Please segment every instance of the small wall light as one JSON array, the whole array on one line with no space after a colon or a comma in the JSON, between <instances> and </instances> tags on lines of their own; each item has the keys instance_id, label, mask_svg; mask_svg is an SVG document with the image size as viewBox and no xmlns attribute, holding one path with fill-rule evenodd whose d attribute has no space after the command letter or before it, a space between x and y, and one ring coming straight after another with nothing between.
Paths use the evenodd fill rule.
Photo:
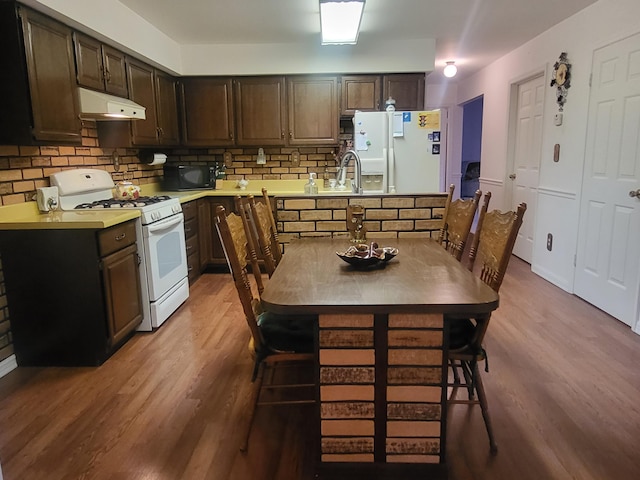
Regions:
<instances>
[{"instance_id":1,"label":"small wall light","mask_svg":"<svg viewBox=\"0 0 640 480\"><path fill-rule=\"evenodd\" d=\"M445 77L449 78L454 77L457 73L457 68L454 61L447 61L443 72Z\"/></svg>"},{"instance_id":2,"label":"small wall light","mask_svg":"<svg viewBox=\"0 0 640 480\"><path fill-rule=\"evenodd\" d=\"M259 148L258 150L257 161L256 163L261 165L266 164L266 157L263 148Z\"/></svg>"}]
</instances>

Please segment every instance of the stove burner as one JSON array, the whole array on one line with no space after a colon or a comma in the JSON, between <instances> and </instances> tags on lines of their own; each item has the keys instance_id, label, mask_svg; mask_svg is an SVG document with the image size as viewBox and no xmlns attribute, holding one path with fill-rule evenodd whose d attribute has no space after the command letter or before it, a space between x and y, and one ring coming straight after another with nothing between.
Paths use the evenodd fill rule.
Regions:
<instances>
[{"instance_id":1,"label":"stove burner","mask_svg":"<svg viewBox=\"0 0 640 480\"><path fill-rule=\"evenodd\" d=\"M162 202L170 199L171 197L167 195L161 195L157 196L144 196L134 200L124 200L110 199L98 200L93 202L80 204L73 208L77 209L85 209L108 208L133 208L142 207Z\"/></svg>"}]
</instances>

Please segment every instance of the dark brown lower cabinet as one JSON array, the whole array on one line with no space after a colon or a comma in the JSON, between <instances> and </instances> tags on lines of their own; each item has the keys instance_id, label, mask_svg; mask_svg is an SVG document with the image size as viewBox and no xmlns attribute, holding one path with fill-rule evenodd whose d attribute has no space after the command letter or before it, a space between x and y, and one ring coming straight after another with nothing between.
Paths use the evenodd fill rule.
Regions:
<instances>
[{"instance_id":1,"label":"dark brown lower cabinet","mask_svg":"<svg viewBox=\"0 0 640 480\"><path fill-rule=\"evenodd\" d=\"M139 264L136 245L133 244L102 259L102 267L110 342L113 347L121 342L142 321L142 307L140 291L140 283L138 270Z\"/></svg>"},{"instance_id":2,"label":"dark brown lower cabinet","mask_svg":"<svg viewBox=\"0 0 640 480\"><path fill-rule=\"evenodd\" d=\"M99 366L128 339L142 319L142 309L138 258L134 220L105 229L18 230L0 232L0 249L16 359L19 366Z\"/></svg>"},{"instance_id":3,"label":"dark brown lower cabinet","mask_svg":"<svg viewBox=\"0 0 640 480\"><path fill-rule=\"evenodd\" d=\"M233 198L229 197L211 197L202 199L206 202L202 207L202 217L204 220L199 234L207 238L203 238L201 245L201 262L208 267L221 267L226 268L227 264L223 248L218 235L215 225L215 220L216 208L220 205L224 207L227 212L234 212L235 210ZM206 251L202 248L203 244Z\"/></svg>"}]
</instances>

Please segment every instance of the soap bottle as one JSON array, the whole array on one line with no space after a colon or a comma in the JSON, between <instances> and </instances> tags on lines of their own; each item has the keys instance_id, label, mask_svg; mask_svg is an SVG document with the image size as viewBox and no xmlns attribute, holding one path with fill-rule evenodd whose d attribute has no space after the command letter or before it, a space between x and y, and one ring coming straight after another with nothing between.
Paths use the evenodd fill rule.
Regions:
<instances>
[{"instance_id":1,"label":"soap bottle","mask_svg":"<svg viewBox=\"0 0 640 480\"><path fill-rule=\"evenodd\" d=\"M323 179L323 187L326 189L330 187L329 176L328 166L326 160L324 164Z\"/></svg>"},{"instance_id":2,"label":"soap bottle","mask_svg":"<svg viewBox=\"0 0 640 480\"><path fill-rule=\"evenodd\" d=\"M304 189L304 193L307 195L311 195L318 194L318 187L314 180L315 173L311 172L309 174L309 179L308 183L305 184Z\"/></svg>"}]
</instances>

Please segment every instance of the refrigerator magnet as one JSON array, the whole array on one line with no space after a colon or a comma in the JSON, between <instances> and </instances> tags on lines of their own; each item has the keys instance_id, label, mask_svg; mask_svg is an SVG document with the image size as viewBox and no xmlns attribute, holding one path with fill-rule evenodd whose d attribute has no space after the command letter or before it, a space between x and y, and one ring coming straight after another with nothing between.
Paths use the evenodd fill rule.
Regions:
<instances>
[{"instance_id":1,"label":"refrigerator magnet","mask_svg":"<svg viewBox=\"0 0 640 480\"><path fill-rule=\"evenodd\" d=\"M440 131L434 131L433 134L433 142L440 142Z\"/></svg>"},{"instance_id":2,"label":"refrigerator magnet","mask_svg":"<svg viewBox=\"0 0 640 480\"><path fill-rule=\"evenodd\" d=\"M440 154L440 144L433 144L432 147L432 154Z\"/></svg>"}]
</instances>

